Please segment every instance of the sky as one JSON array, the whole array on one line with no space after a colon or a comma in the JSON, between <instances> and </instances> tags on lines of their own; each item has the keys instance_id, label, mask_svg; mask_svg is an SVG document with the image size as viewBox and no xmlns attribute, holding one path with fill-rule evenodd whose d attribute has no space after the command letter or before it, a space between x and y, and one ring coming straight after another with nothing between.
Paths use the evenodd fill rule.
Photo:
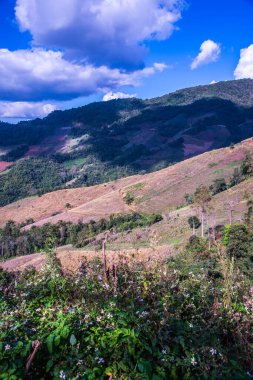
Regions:
<instances>
[{"instance_id":1,"label":"sky","mask_svg":"<svg viewBox=\"0 0 253 380\"><path fill-rule=\"evenodd\" d=\"M159 96L182 88L232 79L253 78L253 0L95 0L0 0L0 119L11 122L45 116L56 109L66 109L86 104L95 101L106 101L117 98L135 97L148 98Z\"/></svg>"}]
</instances>

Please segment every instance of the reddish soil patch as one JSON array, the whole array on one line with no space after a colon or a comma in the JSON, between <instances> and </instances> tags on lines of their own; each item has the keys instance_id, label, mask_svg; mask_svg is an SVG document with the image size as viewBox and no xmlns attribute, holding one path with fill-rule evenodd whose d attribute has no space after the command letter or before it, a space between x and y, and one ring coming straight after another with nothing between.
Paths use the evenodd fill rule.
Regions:
<instances>
[{"instance_id":1,"label":"reddish soil patch","mask_svg":"<svg viewBox=\"0 0 253 380\"><path fill-rule=\"evenodd\" d=\"M0 171L2 171L6 169L6 168L12 164L12 162L10 162L0 161Z\"/></svg>"},{"instance_id":2,"label":"reddish soil patch","mask_svg":"<svg viewBox=\"0 0 253 380\"><path fill-rule=\"evenodd\" d=\"M69 128L65 127L67 128L61 128L58 130L52 135L46 138L39 143L41 144L34 145L30 147L28 151L25 155L25 157L33 156L37 156L42 154L46 154L46 155L54 153L64 147L69 137L68 136L68 132Z\"/></svg>"}]
</instances>

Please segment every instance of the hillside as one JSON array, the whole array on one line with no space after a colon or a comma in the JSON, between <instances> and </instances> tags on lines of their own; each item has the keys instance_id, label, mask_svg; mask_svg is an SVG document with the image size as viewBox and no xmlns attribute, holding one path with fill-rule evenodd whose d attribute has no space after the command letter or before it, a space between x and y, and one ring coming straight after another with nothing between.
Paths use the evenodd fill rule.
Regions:
<instances>
[{"instance_id":1,"label":"hillside","mask_svg":"<svg viewBox=\"0 0 253 380\"><path fill-rule=\"evenodd\" d=\"M126 378L167 379L170 372L175 379L186 379L192 370L194 379L208 378L219 379L250 379L252 366L252 309L253 185L253 137L234 146L208 152L153 173L133 176L93 187L62 190L24 199L0 208L0 220L4 224L10 217L18 221L33 217L36 222L28 220L25 225L17 225L10 221L0 231L0 275L3 347L2 356L7 363L22 363L13 368L21 379L33 352L38 348L31 367L31 379L45 374L56 369L62 378L62 367L70 378L80 375L80 368L87 373L87 378ZM187 202L202 184L213 187L206 190L212 193L205 205L204 231L203 240L198 227L195 237L188 223L189 217L200 217L201 211L195 196L194 203ZM167 365L171 359L172 366L162 373L160 363ZM221 184L218 194L214 189L217 183ZM112 360L117 364L107 367ZM151 366L152 360L160 366ZM153 368L157 368L155 378Z\"/></svg>"},{"instance_id":2,"label":"hillside","mask_svg":"<svg viewBox=\"0 0 253 380\"><path fill-rule=\"evenodd\" d=\"M167 167L172 164L214 149L228 146L253 136L253 79L224 82L182 90L159 98L147 100L133 99L125 99L90 104L84 107L65 111L55 111L43 120L39 119L14 125L0 122L0 170L4 170L0 176L0 205L2 206L27 196L67 187L91 186L135 174L149 173Z\"/></svg>"},{"instance_id":3,"label":"hillside","mask_svg":"<svg viewBox=\"0 0 253 380\"><path fill-rule=\"evenodd\" d=\"M104 218L108 219L111 214L123 214L135 212L143 213L161 213L164 220L147 229L136 230L129 233L116 234L110 243L112 249L140 247L149 247L150 241L155 233L160 245L180 246L187 241L192 232L188 224L188 217L200 214L196 205L187 205L185 197L186 193L192 196L198 186L203 184L209 186L213 184L216 179L223 178L228 183L235 169L239 168L247 152L253 154L253 139L249 139L232 147L211 151L156 172L144 175L137 175L93 187L86 187L62 190L28 198L15 202L0 209L1 228L9 219L19 223L23 222L28 219L33 219L33 224L29 224L26 229L33 225L41 226L47 223L57 223L61 221L76 223L80 221L86 223L91 220L98 221ZM228 202L234 201L233 215L234 221L240 222L243 218L247 208L247 199L245 194L252 195L253 187L253 177L213 196L210 205L209 220L207 224L225 224L229 222ZM126 202L127 197L131 197L131 203Z\"/></svg>"}]
</instances>

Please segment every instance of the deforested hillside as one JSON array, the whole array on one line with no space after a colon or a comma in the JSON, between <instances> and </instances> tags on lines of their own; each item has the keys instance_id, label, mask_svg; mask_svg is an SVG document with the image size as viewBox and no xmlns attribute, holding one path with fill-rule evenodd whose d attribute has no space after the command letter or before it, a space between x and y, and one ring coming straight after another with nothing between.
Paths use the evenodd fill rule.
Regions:
<instances>
[{"instance_id":1,"label":"deforested hillside","mask_svg":"<svg viewBox=\"0 0 253 380\"><path fill-rule=\"evenodd\" d=\"M123 241L129 241L129 245L134 243L147 244L150 238L151 231L156 231L162 244L186 242L192 232L188 224L188 218L195 214L199 216L199 208L194 201L194 196L196 189L202 186L208 187L212 195L210 203L210 214L217 224L224 225L229 222L229 204L233 203L233 219L238 222L242 221L247 210L247 202L251 197L253 189L253 180L251 175L245 177L241 172L243 163L251 158L253 151L253 140L249 139L234 146L211 151L150 174L132 176L97 186L60 190L39 196L29 197L0 208L0 218L2 228L10 219L17 223L29 224L24 228L29 229L33 226L41 227L49 223L55 225L63 223L80 223L98 222L104 219L108 220L113 215L125 215L134 213L151 215L156 214L162 215L163 219L146 233L142 232L139 237L134 231L128 236L121 237L117 234L114 238L116 246Z\"/></svg>"}]
</instances>

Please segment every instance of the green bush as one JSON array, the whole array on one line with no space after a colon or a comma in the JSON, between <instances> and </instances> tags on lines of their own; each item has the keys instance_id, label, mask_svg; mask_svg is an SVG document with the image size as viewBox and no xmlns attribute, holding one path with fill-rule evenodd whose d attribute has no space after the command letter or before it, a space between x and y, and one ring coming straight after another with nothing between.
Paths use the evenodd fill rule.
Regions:
<instances>
[{"instance_id":1,"label":"green bush","mask_svg":"<svg viewBox=\"0 0 253 380\"><path fill-rule=\"evenodd\" d=\"M227 249L227 253L232 257L232 256L237 258L246 257L249 253L251 248L250 244L252 243L252 237L249 231L245 225L227 225L225 228L223 236L223 241Z\"/></svg>"},{"instance_id":2,"label":"green bush","mask_svg":"<svg viewBox=\"0 0 253 380\"><path fill-rule=\"evenodd\" d=\"M50 266L38 273L32 270L13 276L0 271L0 302L1 318L0 341L0 379L52 379L56 380L69 379L99 380L108 379L156 380L179 379L250 379L252 359L252 323L251 312L252 294L249 288L239 281L233 283L231 308L227 309L223 306L223 280L209 275L211 262L204 259L200 261L192 254L187 252L169 260L162 270L159 265L147 270L144 266L130 266L127 262L118 266L117 271L109 270L106 283L103 274L103 267L99 260L84 264L85 269L70 276L65 276L56 269L58 265L50 255ZM35 349L36 344L39 348L26 372L28 359Z\"/></svg>"}]
</instances>

